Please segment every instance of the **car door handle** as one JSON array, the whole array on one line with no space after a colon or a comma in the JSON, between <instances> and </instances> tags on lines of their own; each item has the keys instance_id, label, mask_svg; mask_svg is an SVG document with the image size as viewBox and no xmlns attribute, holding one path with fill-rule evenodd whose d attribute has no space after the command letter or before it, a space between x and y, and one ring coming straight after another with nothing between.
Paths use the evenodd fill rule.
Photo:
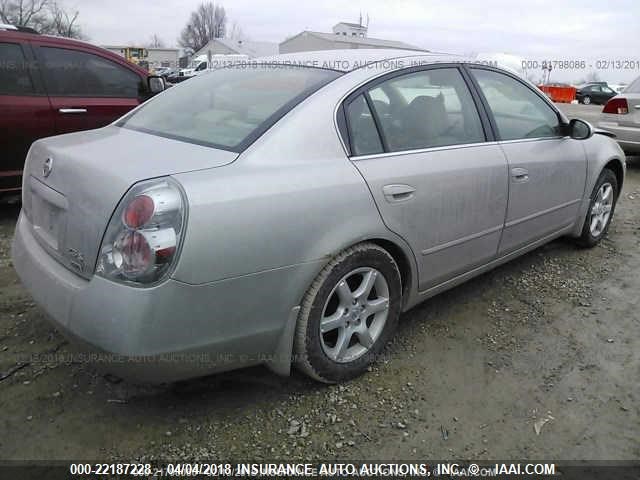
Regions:
<instances>
[{"instance_id":1,"label":"car door handle","mask_svg":"<svg viewBox=\"0 0 640 480\"><path fill-rule=\"evenodd\" d=\"M403 184L394 184L392 185L385 185L382 189L384 195L387 201L391 203L395 203L404 201L408 200L414 196L415 188L409 185Z\"/></svg>"},{"instance_id":2,"label":"car door handle","mask_svg":"<svg viewBox=\"0 0 640 480\"><path fill-rule=\"evenodd\" d=\"M63 114L74 114L87 113L87 109L85 108L60 108L58 111Z\"/></svg>"},{"instance_id":3,"label":"car door handle","mask_svg":"<svg viewBox=\"0 0 640 480\"><path fill-rule=\"evenodd\" d=\"M513 168L511 171L511 175L515 182L527 182L529 179L529 173L527 169L521 168Z\"/></svg>"}]
</instances>

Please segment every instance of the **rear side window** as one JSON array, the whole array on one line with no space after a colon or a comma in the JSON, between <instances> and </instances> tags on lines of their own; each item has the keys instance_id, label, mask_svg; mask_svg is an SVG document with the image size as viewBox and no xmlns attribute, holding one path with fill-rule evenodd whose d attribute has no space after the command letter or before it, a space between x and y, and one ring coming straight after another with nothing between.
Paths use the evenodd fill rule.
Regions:
<instances>
[{"instance_id":1,"label":"rear side window","mask_svg":"<svg viewBox=\"0 0 640 480\"><path fill-rule=\"evenodd\" d=\"M474 75L495 119L501 140L510 140L545 137L554 137L559 135L559 119L555 111L541 98L527 86L505 74L482 69L471 69Z\"/></svg>"},{"instance_id":2,"label":"rear side window","mask_svg":"<svg viewBox=\"0 0 640 480\"><path fill-rule=\"evenodd\" d=\"M47 47L41 47L40 50L43 60L46 83L49 95L58 96L107 97L130 98L137 98L143 91L143 83L141 77L131 70L116 63L96 55L76 50Z\"/></svg>"},{"instance_id":3,"label":"rear side window","mask_svg":"<svg viewBox=\"0 0 640 480\"><path fill-rule=\"evenodd\" d=\"M485 141L484 130L472 97L458 69L454 68L437 68L410 73L392 78L376 85L365 93L369 100L382 137L382 141L387 151L392 152L481 142ZM375 143L372 126L376 124L369 120L370 113L361 101L353 101L350 107L357 112L346 111L352 134L352 147L354 155L362 154L361 149L375 150L380 147Z\"/></svg>"},{"instance_id":4,"label":"rear side window","mask_svg":"<svg viewBox=\"0 0 640 480\"><path fill-rule=\"evenodd\" d=\"M29 71L27 61L21 46L13 43L0 43L0 95L29 95L34 93L34 88Z\"/></svg>"},{"instance_id":5,"label":"rear side window","mask_svg":"<svg viewBox=\"0 0 640 480\"><path fill-rule=\"evenodd\" d=\"M151 100L120 122L120 126L179 140L235 151L241 151L302 100L341 74L330 70L279 65L256 65L252 64L215 70L201 75L173 87Z\"/></svg>"},{"instance_id":6,"label":"rear side window","mask_svg":"<svg viewBox=\"0 0 640 480\"><path fill-rule=\"evenodd\" d=\"M354 155L363 155L381 153L383 149L373 117L366 101L363 95L359 95L347 106L346 111L352 150Z\"/></svg>"}]
</instances>

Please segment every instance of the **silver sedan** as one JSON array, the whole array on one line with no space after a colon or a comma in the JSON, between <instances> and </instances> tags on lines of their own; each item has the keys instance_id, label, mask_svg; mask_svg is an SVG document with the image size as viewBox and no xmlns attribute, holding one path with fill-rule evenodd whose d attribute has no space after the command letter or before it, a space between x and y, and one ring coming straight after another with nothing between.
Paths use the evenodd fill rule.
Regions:
<instances>
[{"instance_id":1,"label":"silver sedan","mask_svg":"<svg viewBox=\"0 0 640 480\"><path fill-rule=\"evenodd\" d=\"M536 87L507 71L453 57L378 50L297 54L216 70L166 91L106 128L40 140L30 149L24 170L23 203L13 245L13 261L21 280L55 325L114 373L154 381L168 381L263 363L279 374L289 374L292 364L321 382L340 382L360 374L377 359L394 332L401 313L428 298L560 236L573 237L581 246L595 246L607 232L625 175L625 155L616 143L579 120L568 120Z\"/></svg>"},{"instance_id":2,"label":"silver sedan","mask_svg":"<svg viewBox=\"0 0 640 480\"><path fill-rule=\"evenodd\" d=\"M634 155L640 155L640 77L628 86L619 94L608 101L604 108L599 120L598 126L603 129L611 132L616 135L616 139L625 152Z\"/></svg>"}]
</instances>

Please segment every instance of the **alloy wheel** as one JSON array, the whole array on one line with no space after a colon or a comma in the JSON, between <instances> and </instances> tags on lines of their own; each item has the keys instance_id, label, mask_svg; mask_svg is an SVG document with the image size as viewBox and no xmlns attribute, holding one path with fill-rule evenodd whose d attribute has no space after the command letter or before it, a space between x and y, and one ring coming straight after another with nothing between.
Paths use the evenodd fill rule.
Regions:
<instances>
[{"instance_id":1,"label":"alloy wheel","mask_svg":"<svg viewBox=\"0 0 640 480\"><path fill-rule=\"evenodd\" d=\"M595 199L591 208L590 217L590 231L594 238L601 235L605 230L609 220L613 206L613 186L609 183L603 183L599 189Z\"/></svg>"},{"instance_id":2,"label":"alloy wheel","mask_svg":"<svg viewBox=\"0 0 640 480\"><path fill-rule=\"evenodd\" d=\"M353 361L365 354L370 350L383 331L389 312L389 287L385 278L378 270L368 267L361 267L350 272L340 279L331 292L324 306L320 323L320 338L323 350L330 359L339 363L345 363Z\"/></svg>"}]
</instances>

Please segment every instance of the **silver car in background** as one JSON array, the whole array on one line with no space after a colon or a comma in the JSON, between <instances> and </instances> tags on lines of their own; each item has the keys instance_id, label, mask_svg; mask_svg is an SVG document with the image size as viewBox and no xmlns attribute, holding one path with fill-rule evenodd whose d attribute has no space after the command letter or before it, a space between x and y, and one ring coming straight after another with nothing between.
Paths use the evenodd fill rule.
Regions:
<instances>
[{"instance_id":1,"label":"silver car in background","mask_svg":"<svg viewBox=\"0 0 640 480\"><path fill-rule=\"evenodd\" d=\"M377 50L295 54L209 72L169 90L106 128L38 140L29 151L24 174L23 203L12 250L16 271L36 301L61 331L92 352L113 372L151 381L171 381L260 363L285 376L293 365L321 382L340 382L361 374L376 360L393 334L401 312L438 293L563 235L573 237L583 246L594 246L606 234L625 175L625 156L617 144L578 119L569 121L537 88L506 70L466 62L459 57Z\"/></svg>"},{"instance_id":2,"label":"silver car in background","mask_svg":"<svg viewBox=\"0 0 640 480\"><path fill-rule=\"evenodd\" d=\"M640 76L616 96L609 100L605 106L599 120L598 127L615 134L616 139L624 151L629 154L636 155L640 155Z\"/></svg>"}]
</instances>

